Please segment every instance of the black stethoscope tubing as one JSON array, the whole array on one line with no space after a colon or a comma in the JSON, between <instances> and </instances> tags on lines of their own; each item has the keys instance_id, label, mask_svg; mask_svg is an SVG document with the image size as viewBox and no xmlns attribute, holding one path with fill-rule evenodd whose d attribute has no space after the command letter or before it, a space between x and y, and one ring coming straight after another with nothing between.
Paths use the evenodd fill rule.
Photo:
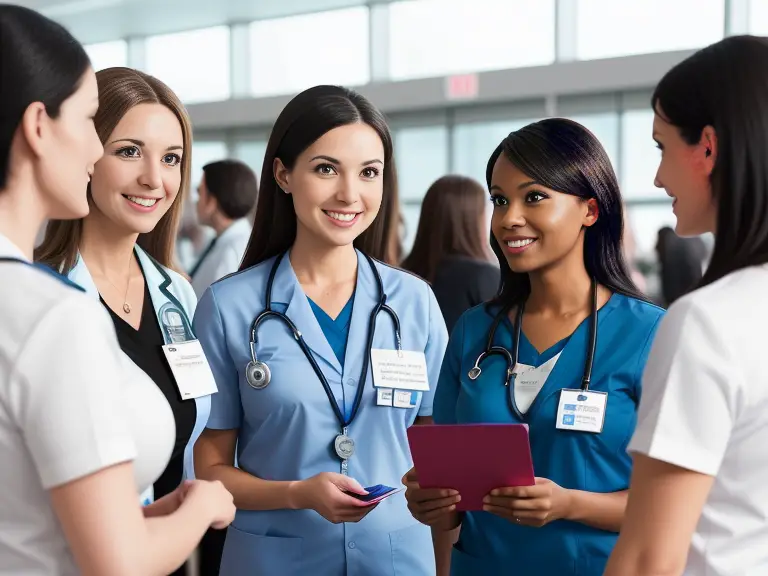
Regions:
<instances>
[{"instance_id":1,"label":"black stethoscope tubing","mask_svg":"<svg viewBox=\"0 0 768 576\"><path fill-rule=\"evenodd\" d=\"M270 271L266 289L265 308L253 321L251 327L251 346L253 352L258 343L258 328L268 317L274 317L281 320L288 326L322 385L341 428L346 429L354 420L360 407L369 365L371 349L374 341L376 319L379 312L384 311L391 317L395 328L395 334L398 350L401 350L401 335L399 318L392 308L386 303L387 298L381 277L372 259L368 255L364 255L375 277L379 296L379 300L371 312L367 334L365 353L353 406L348 419L344 415L339 407L329 383L316 361L301 333L293 322L286 314L271 309L273 284L279 265L287 252L283 252L277 258Z\"/></svg>"},{"instance_id":2,"label":"black stethoscope tubing","mask_svg":"<svg viewBox=\"0 0 768 576\"><path fill-rule=\"evenodd\" d=\"M508 316L511 307L504 307L495 317L489 332L485 348L476 361L474 366L469 372L470 379L475 380L480 376L481 372L480 364L488 357L496 355L503 356L507 363L507 372L505 380L505 385L508 389L507 399L511 410L520 420L526 420L526 415L519 410L514 395L514 383L517 376L517 365L519 354L519 344L521 339L524 308L524 303L518 307L513 334L512 352L501 346L493 345L497 329L501 321ZM594 277L591 281L591 306L589 339L586 360L581 385L581 391L588 392L591 381L597 340L598 309L597 304L597 283Z\"/></svg>"}]
</instances>

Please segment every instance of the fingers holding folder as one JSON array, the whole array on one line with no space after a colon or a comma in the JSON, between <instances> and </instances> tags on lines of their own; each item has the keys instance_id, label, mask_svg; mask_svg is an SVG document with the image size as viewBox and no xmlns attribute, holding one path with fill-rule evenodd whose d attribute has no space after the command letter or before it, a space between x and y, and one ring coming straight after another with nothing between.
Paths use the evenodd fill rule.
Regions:
<instances>
[{"instance_id":1,"label":"fingers holding folder","mask_svg":"<svg viewBox=\"0 0 768 576\"><path fill-rule=\"evenodd\" d=\"M402 482L406 487L405 496L408 503L408 508L415 519L424 524L440 530L452 530L460 524L460 515L456 508L457 504L461 501L461 497L457 491L452 489L426 488L421 488L419 484L416 469L412 468L403 478Z\"/></svg>"}]
</instances>

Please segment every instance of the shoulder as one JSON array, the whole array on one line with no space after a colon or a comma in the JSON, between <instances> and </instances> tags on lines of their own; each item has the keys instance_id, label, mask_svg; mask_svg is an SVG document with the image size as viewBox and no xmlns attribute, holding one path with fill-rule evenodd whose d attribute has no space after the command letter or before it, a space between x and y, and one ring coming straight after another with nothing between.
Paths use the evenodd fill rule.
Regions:
<instances>
[{"instance_id":1,"label":"shoulder","mask_svg":"<svg viewBox=\"0 0 768 576\"><path fill-rule=\"evenodd\" d=\"M665 320L668 329L679 333L684 325L696 325L699 329L698 337L718 338L724 342L743 343L750 341L763 341L762 333L768 321L768 307L765 303L765 295L768 290L768 265L746 268L732 273L710 284L697 289L687 294L672 304Z\"/></svg>"},{"instance_id":2,"label":"shoulder","mask_svg":"<svg viewBox=\"0 0 768 576\"><path fill-rule=\"evenodd\" d=\"M424 279L409 271L385 263L376 259L371 258L381 278L387 292L404 290L411 294L420 294L426 297L432 293L431 287Z\"/></svg>"},{"instance_id":3,"label":"shoulder","mask_svg":"<svg viewBox=\"0 0 768 576\"><path fill-rule=\"evenodd\" d=\"M243 289L247 289L249 293L262 296L259 302L262 302L264 293L266 289L266 282L269 275L276 260L275 256L243 270L239 270L229 274L216 281L211 285L210 290L218 300L240 293Z\"/></svg>"},{"instance_id":4,"label":"shoulder","mask_svg":"<svg viewBox=\"0 0 768 576\"><path fill-rule=\"evenodd\" d=\"M620 313L622 321L631 321L635 325L655 325L667 312L661 307L655 304L629 296L616 293L611 298L616 310Z\"/></svg>"}]
</instances>

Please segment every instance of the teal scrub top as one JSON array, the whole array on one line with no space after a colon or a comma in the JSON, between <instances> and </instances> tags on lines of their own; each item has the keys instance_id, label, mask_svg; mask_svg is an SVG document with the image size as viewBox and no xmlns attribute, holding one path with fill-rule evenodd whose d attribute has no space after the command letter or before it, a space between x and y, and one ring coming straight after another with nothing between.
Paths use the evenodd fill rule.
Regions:
<instances>
[{"instance_id":1,"label":"teal scrub top","mask_svg":"<svg viewBox=\"0 0 768 576\"><path fill-rule=\"evenodd\" d=\"M245 380L245 367L251 359L249 339L252 320L264 310L267 279L275 259L271 259L216 282L202 295L193 323L217 383L218 393L213 396L208 429L238 429L237 467L264 480L286 481L307 479L321 472L341 473L341 463L331 447L340 429L321 383L286 324L274 318L263 321L258 333L257 357L271 368L272 380L266 388L256 391ZM389 305L399 316L403 349L424 352L431 391L417 393L412 409L378 406L370 366L364 381L358 382L364 357L372 311L380 299L376 279L365 257L358 251L358 275L347 328L339 330L313 308L296 277L288 256L282 259L275 276L271 307L286 314L296 325L329 384L338 405L350 411L359 386L363 386L362 403L349 431L357 449L348 466L348 474L364 486L380 485L401 486L401 477L413 466L406 431L419 416L431 416L434 393L448 337L439 306L427 282L376 261ZM409 512L403 491L383 501L359 523L332 524L313 510L239 510L227 533L220 570L221 576L321 575L326 576L435 576L435 566L430 529L416 521ZM395 350L396 344L392 320L386 312L378 313L373 348ZM348 341L340 362L340 339Z\"/></svg>"},{"instance_id":2,"label":"teal scrub top","mask_svg":"<svg viewBox=\"0 0 768 576\"><path fill-rule=\"evenodd\" d=\"M604 428L600 434L555 429L561 389L580 388L586 358L590 319L585 319L570 337L539 353L523 335L519 347L519 362L538 367L562 350L561 356L521 422L528 424L535 476L549 479L564 488L600 493L621 491L629 488L632 460L625 450L636 426L642 374L663 310L645 302L615 293L598 312L597 342L590 390L608 392ZM521 526L485 512L469 512L464 516L458 541L452 552L451 576L475 576L479 574L508 574L516 576L601 576L618 534L563 520L552 522L540 528ZM466 376L484 347L497 307L482 305L468 311L461 317L450 338L434 401L434 421L439 424L490 423L521 423L509 408L505 378L507 364L504 358L494 355L484 361L481 375L474 382ZM499 325L494 343L512 349L513 325L508 319Z\"/></svg>"}]
</instances>

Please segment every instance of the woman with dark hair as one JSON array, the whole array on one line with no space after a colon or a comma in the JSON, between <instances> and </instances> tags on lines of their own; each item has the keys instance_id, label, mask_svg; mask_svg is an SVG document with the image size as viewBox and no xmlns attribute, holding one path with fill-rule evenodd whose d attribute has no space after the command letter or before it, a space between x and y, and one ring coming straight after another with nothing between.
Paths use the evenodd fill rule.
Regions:
<instances>
[{"instance_id":1,"label":"woman with dark hair","mask_svg":"<svg viewBox=\"0 0 768 576\"><path fill-rule=\"evenodd\" d=\"M440 178L431 185L424 198L414 244L410 254L401 267L418 275L430 283L440 306L448 331L451 332L459 317L468 309L492 298L497 292L499 285L499 268L488 261L491 255L486 234L486 214L487 198L484 188L476 181L465 176L449 175Z\"/></svg>"},{"instance_id":2,"label":"woman with dark hair","mask_svg":"<svg viewBox=\"0 0 768 576\"><path fill-rule=\"evenodd\" d=\"M606 573L610 576L672 574L696 576L759 575L768 573L768 458L768 379L765 368L766 330L768 318L768 38L731 37L703 49L673 68L662 78L653 95L653 138L663 152L655 183L675 199L676 233L686 237L711 232L715 235L714 253L698 288L674 302L660 327L643 377L644 389L637 429L630 446L635 462L625 524Z\"/></svg>"},{"instance_id":3,"label":"woman with dark hair","mask_svg":"<svg viewBox=\"0 0 768 576\"><path fill-rule=\"evenodd\" d=\"M631 281L622 253L622 205L618 184L607 155L595 137L578 123L563 119L547 119L511 133L494 152L488 164L487 179L494 207L491 245L498 258L502 277L500 296L487 306L474 308L461 316L449 343L435 398L434 419L437 424L512 423L528 425L536 485L497 488L485 497L483 511L456 512L460 493L419 488L417 469L406 475L407 499L416 518L432 527L440 574L466 575L487 574L601 576L624 516L631 466L625 447L635 425L642 369L662 310L647 302ZM481 358L489 342L507 351ZM459 529L461 534L451 554L450 546Z\"/></svg>"},{"instance_id":4,"label":"woman with dark hair","mask_svg":"<svg viewBox=\"0 0 768 576\"><path fill-rule=\"evenodd\" d=\"M429 284L412 275L383 264L398 215L392 139L383 115L358 93L339 87L319 85L296 96L278 116L267 146L253 231L240 271L213 284L200 300L194 323L218 385L208 424L194 450L198 476L222 481L232 492L239 512L227 534L221 566L223 576L301 574L391 576L393 572L417 576L434 574L434 558L430 548L430 530L411 518L402 492L374 503L392 487L412 465L406 431L413 424L431 422L432 400L447 339L446 328Z\"/></svg>"},{"instance_id":5,"label":"woman with dark hair","mask_svg":"<svg viewBox=\"0 0 768 576\"><path fill-rule=\"evenodd\" d=\"M662 305L668 307L675 301L695 288L702 278L707 249L703 241L700 237L687 238L678 236L671 227L663 227L658 231L656 249L658 258Z\"/></svg>"},{"instance_id":6,"label":"woman with dark hair","mask_svg":"<svg viewBox=\"0 0 768 576\"><path fill-rule=\"evenodd\" d=\"M35 236L46 219L79 219L90 213L86 189L103 151L93 120L100 102L97 81L84 49L63 27L28 9L10 5L0 5L0 408L0 574L167 574L182 564L210 525L225 526L234 514L231 496L219 483L193 482L142 509L139 496L164 471L173 443L173 417L165 397L149 378L135 369L122 353L107 311L76 285L47 268L31 264Z\"/></svg>"}]
</instances>

